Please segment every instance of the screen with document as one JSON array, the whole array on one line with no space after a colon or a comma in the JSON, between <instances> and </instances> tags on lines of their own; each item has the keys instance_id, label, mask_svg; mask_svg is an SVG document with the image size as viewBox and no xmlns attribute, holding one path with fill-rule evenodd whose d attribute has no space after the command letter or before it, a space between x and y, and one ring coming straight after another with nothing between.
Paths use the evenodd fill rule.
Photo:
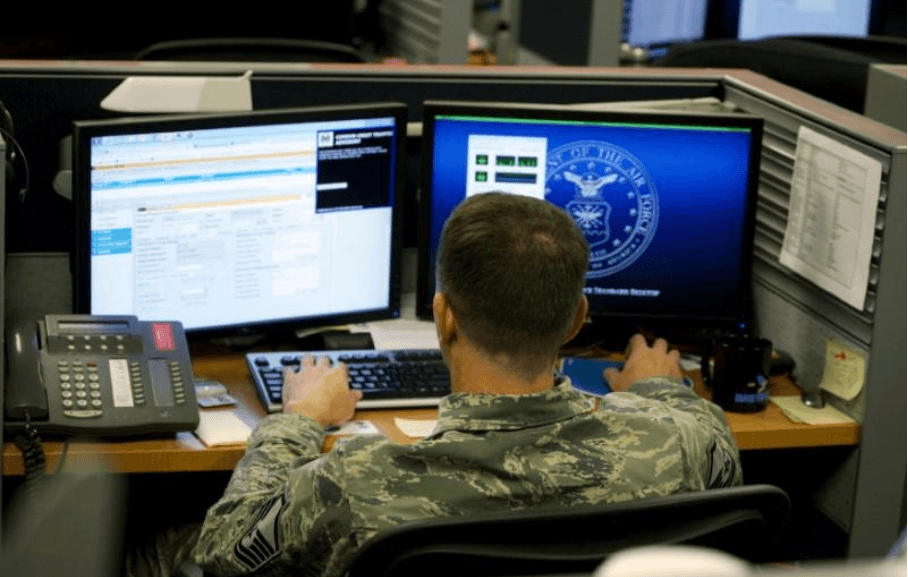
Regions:
<instances>
[{"instance_id":1,"label":"screen with document","mask_svg":"<svg viewBox=\"0 0 908 577\"><path fill-rule=\"evenodd\" d=\"M229 114L152 117L75 123L74 159L77 244L74 272L74 292L77 311L94 314L132 314L142 319L161 318L180 320L188 332L256 334L278 325L303 328L399 316L400 169L406 118L406 105L383 103Z\"/></svg>"}]
</instances>

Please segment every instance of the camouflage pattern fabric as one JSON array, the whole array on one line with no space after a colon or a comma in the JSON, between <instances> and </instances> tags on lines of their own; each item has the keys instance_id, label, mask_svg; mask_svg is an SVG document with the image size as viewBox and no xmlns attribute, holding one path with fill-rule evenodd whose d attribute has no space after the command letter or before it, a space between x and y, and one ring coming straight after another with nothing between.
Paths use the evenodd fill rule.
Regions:
<instances>
[{"instance_id":1,"label":"camouflage pattern fabric","mask_svg":"<svg viewBox=\"0 0 908 577\"><path fill-rule=\"evenodd\" d=\"M330 453L321 455L323 428L313 420L295 415L273 415L264 419L252 435L222 499L209 510L192 556L208 571L221 575L255 573L267 575L340 575L361 544L378 531L405 521L496 510L518 510L541 505L573 507L738 484L742 482L739 453L722 410L671 378L653 378L634 384L629 392L609 394L597 404L564 381L548 392L525 395L453 394L443 399L435 432L411 446L398 444L379 436L353 437L340 441Z\"/></svg>"}]
</instances>

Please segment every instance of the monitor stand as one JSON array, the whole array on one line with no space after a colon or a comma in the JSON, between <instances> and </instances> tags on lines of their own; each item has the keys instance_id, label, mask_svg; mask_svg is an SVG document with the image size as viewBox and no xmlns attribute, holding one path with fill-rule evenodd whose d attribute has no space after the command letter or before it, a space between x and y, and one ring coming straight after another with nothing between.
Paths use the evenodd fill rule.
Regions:
<instances>
[{"instance_id":1,"label":"monitor stand","mask_svg":"<svg viewBox=\"0 0 908 577\"><path fill-rule=\"evenodd\" d=\"M339 350L361 350L374 349L374 344L370 333L364 332L353 332L332 328L327 328L320 331L307 331L302 334L293 330L281 330L252 334L237 335L212 339L210 343L234 349L253 350L277 350L300 351Z\"/></svg>"}]
</instances>

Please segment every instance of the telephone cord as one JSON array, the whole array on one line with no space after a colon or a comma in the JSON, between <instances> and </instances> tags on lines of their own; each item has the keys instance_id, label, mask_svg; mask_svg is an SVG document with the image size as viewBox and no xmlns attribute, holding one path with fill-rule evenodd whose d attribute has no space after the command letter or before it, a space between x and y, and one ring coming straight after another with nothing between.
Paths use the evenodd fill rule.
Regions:
<instances>
[{"instance_id":1,"label":"telephone cord","mask_svg":"<svg viewBox=\"0 0 908 577\"><path fill-rule=\"evenodd\" d=\"M14 442L22 454L25 472L22 488L25 493L34 493L44 480L46 459L37 430L31 424L27 413L23 432L14 436Z\"/></svg>"}]
</instances>

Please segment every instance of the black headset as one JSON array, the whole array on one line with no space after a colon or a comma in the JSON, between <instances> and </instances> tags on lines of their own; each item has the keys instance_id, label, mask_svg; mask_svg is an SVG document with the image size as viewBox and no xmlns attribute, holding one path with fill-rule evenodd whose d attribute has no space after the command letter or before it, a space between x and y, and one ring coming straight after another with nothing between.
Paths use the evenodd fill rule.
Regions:
<instances>
[{"instance_id":1,"label":"black headset","mask_svg":"<svg viewBox=\"0 0 908 577\"><path fill-rule=\"evenodd\" d=\"M29 189L30 177L28 165L23 150L16 140L12 115L0 99L0 136L6 144L5 165L6 182L11 190L17 189L19 202L24 202ZM23 166L22 186L16 184L19 180L16 167L17 163Z\"/></svg>"}]
</instances>

